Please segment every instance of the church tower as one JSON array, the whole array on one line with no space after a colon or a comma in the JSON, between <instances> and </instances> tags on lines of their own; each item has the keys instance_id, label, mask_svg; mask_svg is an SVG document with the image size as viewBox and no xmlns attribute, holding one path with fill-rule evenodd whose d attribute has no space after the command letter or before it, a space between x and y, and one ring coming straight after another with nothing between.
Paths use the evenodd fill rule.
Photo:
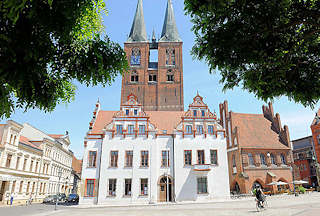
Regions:
<instances>
[{"instance_id":1,"label":"church tower","mask_svg":"<svg viewBox=\"0 0 320 216\"><path fill-rule=\"evenodd\" d=\"M139 103L143 105L145 111L184 111L183 100L183 73L182 50L182 42L177 29L171 0L168 0L161 37L158 42L153 31L152 40L148 42L144 20L142 0L138 0L136 12L128 39L123 46L126 53L130 67L130 71L124 74L122 79L121 100L121 104L125 103L128 96L132 93L137 96Z\"/></svg>"}]
</instances>

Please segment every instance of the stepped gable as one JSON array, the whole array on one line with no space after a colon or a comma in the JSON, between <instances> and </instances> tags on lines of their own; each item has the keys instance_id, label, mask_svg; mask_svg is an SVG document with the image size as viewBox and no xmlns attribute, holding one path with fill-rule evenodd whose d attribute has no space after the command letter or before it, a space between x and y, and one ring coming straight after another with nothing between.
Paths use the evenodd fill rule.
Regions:
<instances>
[{"instance_id":1,"label":"stepped gable","mask_svg":"<svg viewBox=\"0 0 320 216\"><path fill-rule=\"evenodd\" d=\"M320 108L316 113L311 125L318 125L320 122Z\"/></svg>"},{"instance_id":2,"label":"stepped gable","mask_svg":"<svg viewBox=\"0 0 320 216\"><path fill-rule=\"evenodd\" d=\"M233 128L237 128L237 131L241 147L250 148L271 149L290 149L290 144L288 128L285 124L284 128L281 127L280 115L277 113L275 117L273 113L273 108L271 103L269 103L269 107L263 106L263 110L264 114L249 114L237 113L231 112L231 118Z\"/></svg>"}]
</instances>

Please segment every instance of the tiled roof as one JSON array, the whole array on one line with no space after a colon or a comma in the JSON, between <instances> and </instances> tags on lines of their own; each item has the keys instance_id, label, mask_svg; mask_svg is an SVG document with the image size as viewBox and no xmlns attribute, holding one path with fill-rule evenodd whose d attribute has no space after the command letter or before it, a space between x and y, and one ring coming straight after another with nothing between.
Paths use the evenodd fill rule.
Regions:
<instances>
[{"instance_id":1,"label":"tiled roof","mask_svg":"<svg viewBox=\"0 0 320 216\"><path fill-rule=\"evenodd\" d=\"M73 156L72 161L72 169L78 174L80 174L82 169L82 160L78 160L75 156Z\"/></svg>"},{"instance_id":2,"label":"tiled roof","mask_svg":"<svg viewBox=\"0 0 320 216\"><path fill-rule=\"evenodd\" d=\"M29 146L35 148L39 150L43 150L40 148L40 143L38 144L36 144L31 141L27 138L21 135L19 141L19 142Z\"/></svg>"},{"instance_id":3,"label":"tiled roof","mask_svg":"<svg viewBox=\"0 0 320 216\"><path fill-rule=\"evenodd\" d=\"M64 136L64 134L49 134L47 135L55 139L56 139L60 138Z\"/></svg>"},{"instance_id":4,"label":"tiled roof","mask_svg":"<svg viewBox=\"0 0 320 216\"><path fill-rule=\"evenodd\" d=\"M167 130L167 134L172 134L174 129L175 129L180 122L181 121L181 117L183 116L185 112L183 111L146 111L147 115L150 116L150 122L155 125L158 130L158 133L163 134L163 130Z\"/></svg>"},{"instance_id":5,"label":"tiled roof","mask_svg":"<svg viewBox=\"0 0 320 216\"><path fill-rule=\"evenodd\" d=\"M232 124L232 128L238 127L239 133L239 145L244 148L260 148L267 149L271 148L276 149L291 149L279 141L279 136L276 132L271 129L271 122L265 118L263 114L249 114L235 113L231 112Z\"/></svg>"},{"instance_id":6,"label":"tiled roof","mask_svg":"<svg viewBox=\"0 0 320 216\"><path fill-rule=\"evenodd\" d=\"M145 112L150 118L150 123L155 125L156 128L161 135L163 132L163 130L167 130L167 134L171 134L174 132L173 131L180 122L181 121L181 117L184 115L184 111L145 111ZM108 124L112 121L112 117L119 111L99 111L99 112L96 118L97 118L93 126L91 133L102 133L102 129Z\"/></svg>"},{"instance_id":7,"label":"tiled roof","mask_svg":"<svg viewBox=\"0 0 320 216\"><path fill-rule=\"evenodd\" d=\"M112 121L112 119L113 115L118 111L99 111L92 129L91 133L102 133L102 129L108 124Z\"/></svg>"}]
</instances>

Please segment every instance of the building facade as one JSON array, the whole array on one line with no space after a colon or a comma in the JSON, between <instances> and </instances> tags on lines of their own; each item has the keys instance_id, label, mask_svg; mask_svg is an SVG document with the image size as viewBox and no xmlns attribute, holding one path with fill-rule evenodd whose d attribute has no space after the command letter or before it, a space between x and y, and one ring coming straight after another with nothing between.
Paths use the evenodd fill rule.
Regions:
<instances>
[{"instance_id":1,"label":"building facade","mask_svg":"<svg viewBox=\"0 0 320 216\"><path fill-rule=\"evenodd\" d=\"M292 141L293 149L293 153L294 163L298 169L299 171L301 181L302 180L307 181L309 186L314 186L312 187L318 186L316 171L316 163L314 151L314 145L312 136L307 136L309 137L306 137L295 140Z\"/></svg>"},{"instance_id":2,"label":"building facade","mask_svg":"<svg viewBox=\"0 0 320 216\"><path fill-rule=\"evenodd\" d=\"M9 119L6 124L0 125L0 203L7 204L12 195L14 199L14 204L24 204L31 196L34 201L39 202L48 194L54 194L58 192L67 193L71 192L73 180L71 173L72 153L69 149L70 141L68 135L47 134L26 123L22 125ZM58 176L61 171L61 177Z\"/></svg>"},{"instance_id":3,"label":"building facade","mask_svg":"<svg viewBox=\"0 0 320 216\"><path fill-rule=\"evenodd\" d=\"M128 39L124 45L124 49L127 55L130 66L130 73L124 73L122 81L121 98L121 104L124 104L127 100L128 95L132 93L138 97L138 102L143 106L145 111L184 111L183 92L183 73L182 50L182 41L179 36L175 21L171 0L168 0L167 8L165 16L161 38L157 41L154 31L152 41L148 41L144 21L142 0L138 0L136 12L130 33Z\"/></svg>"},{"instance_id":4,"label":"building facade","mask_svg":"<svg viewBox=\"0 0 320 216\"><path fill-rule=\"evenodd\" d=\"M317 180L318 180L318 185L320 185L320 164L319 166L320 158L320 108L316 113L315 117L311 125L312 136L314 145L315 163L316 166L317 176L319 176Z\"/></svg>"},{"instance_id":5,"label":"building facade","mask_svg":"<svg viewBox=\"0 0 320 216\"><path fill-rule=\"evenodd\" d=\"M85 147L82 171L82 182L84 186L81 192L80 204L97 204L124 205L134 203L144 203L196 201L205 201L229 198L229 186L225 131L219 124L215 113L210 112L207 105L203 103L202 97L197 95L187 111L144 111L142 105L137 103L137 96L130 94L126 103L121 105L120 111L100 111L100 103L96 104L93 120L90 124L89 130L85 138Z\"/></svg>"},{"instance_id":6,"label":"building facade","mask_svg":"<svg viewBox=\"0 0 320 216\"><path fill-rule=\"evenodd\" d=\"M220 124L226 129L227 139L227 145L229 168L229 172L230 190L236 193L250 193L253 187L260 185L263 189L277 192L277 186L269 186L266 184L276 181L282 181L290 184L292 181L292 170L291 166L293 162L292 157L291 145L288 128L286 125L282 128L279 114L274 115L272 103L268 106L262 106L263 114L251 114L235 113L228 110L228 104L226 100L224 103L220 104Z\"/></svg>"}]
</instances>

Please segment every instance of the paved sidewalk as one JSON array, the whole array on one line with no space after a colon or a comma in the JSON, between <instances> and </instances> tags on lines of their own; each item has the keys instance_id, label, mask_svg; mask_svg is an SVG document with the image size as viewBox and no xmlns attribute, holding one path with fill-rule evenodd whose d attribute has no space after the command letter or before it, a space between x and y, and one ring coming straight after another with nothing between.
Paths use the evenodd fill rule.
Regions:
<instances>
[{"instance_id":1,"label":"paved sidewalk","mask_svg":"<svg viewBox=\"0 0 320 216\"><path fill-rule=\"evenodd\" d=\"M16 216L21 215L26 216L30 215L37 216L65 216L69 215L76 216L129 216L207 216L246 216L250 215L269 216L316 216L320 215L320 193L314 191L314 193L302 195L296 197L292 195L286 195L267 197L269 208L266 210L261 212L257 212L255 206L255 202L253 197L241 199L237 199L223 202L201 203L195 203L156 205L111 207L99 206L92 206L88 207L80 206L58 206L59 211L54 211L54 205L33 205L29 207L16 207L0 208L0 215L9 216Z\"/></svg>"}]
</instances>

